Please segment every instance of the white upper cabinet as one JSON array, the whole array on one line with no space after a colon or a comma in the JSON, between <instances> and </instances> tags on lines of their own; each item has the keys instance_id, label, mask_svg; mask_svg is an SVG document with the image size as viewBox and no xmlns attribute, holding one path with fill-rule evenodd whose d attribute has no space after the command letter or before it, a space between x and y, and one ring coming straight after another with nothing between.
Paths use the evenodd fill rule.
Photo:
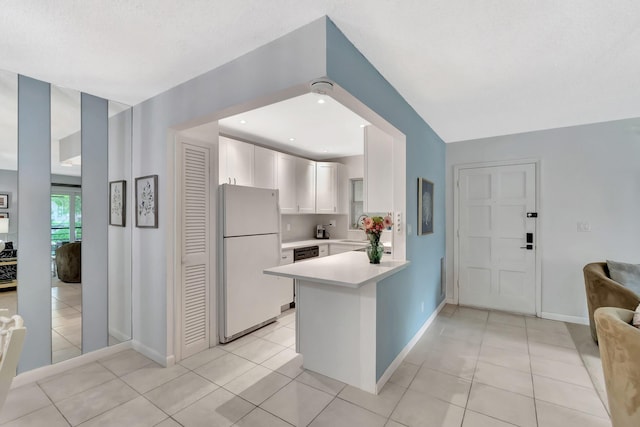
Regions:
<instances>
[{"instance_id":1,"label":"white upper cabinet","mask_svg":"<svg viewBox=\"0 0 640 427\"><path fill-rule=\"evenodd\" d=\"M229 183L230 178L227 172L227 145L228 138L219 137L218 160L219 181L217 182L220 184Z\"/></svg>"},{"instance_id":2,"label":"white upper cabinet","mask_svg":"<svg viewBox=\"0 0 640 427\"><path fill-rule=\"evenodd\" d=\"M339 164L337 163L325 162L316 162L316 213L341 213L339 207L339 197L338 172Z\"/></svg>"},{"instance_id":3,"label":"white upper cabinet","mask_svg":"<svg viewBox=\"0 0 640 427\"><path fill-rule=\"evenodd\" d=\"M296 175L296 157L286 154L277 152L277 187L279 191L280 205L281 213L288 214L298 213Z\"/></svg>"},{"instance_id":4,"label":"white upper cabinet","mask_svg":"<svg viewBox=\"0 0 640 427\"><path fill-rule=\"evenodd\" d=\"M366 126L364 134L364 212L372 212L380 213L393 211L393 138L379 129L373 126Z\"/></svg>"},{"instance_id":5,"label":"white upper cabinet","mask_svg":"<svg viewBox=\"0 0 640 427\"><path fill-rule=\"evenodd\" d=\"M300 158L295 158L296 162L296 179L297 209L299 213L316 213L316 162L311 160Z\"/></svg>"},{"instance_id":6,"label":"white upper cabinet","mask_svg":"<svg viewBox=\"0 0 640 427\"><path fill-rule=\"evenodd\" d=\"M219 184L225 183L239 185L250 186L254 186L254 145L220 136L219 139Z\"/></svg>"},{"instance_id":7,"label":"white upper cabinet","mask_svg":"<svg viewBox=\"0 0 640 427\"><path fill-rule=\"evenodd\" d=\"M264 188L278 189L281 214L316 213L331 214L336 213L343 214L347 212L348 207L343 201L348 182L344 175L344 164L329 162L317 162L220 136L219 141L219 184L223 183Z\"/></svg>"},{"instance_id":8,"label":"white upper cabinet","mask_svg":"<svg viewBox=\"0 0 640 427\"><path fill-rule=\"evenodd\" d=\"M277 187L277 157L278 153L276 151L257 146L255 146L254 161L254 187L276 189Z\"/></svg>"}]
</instances>

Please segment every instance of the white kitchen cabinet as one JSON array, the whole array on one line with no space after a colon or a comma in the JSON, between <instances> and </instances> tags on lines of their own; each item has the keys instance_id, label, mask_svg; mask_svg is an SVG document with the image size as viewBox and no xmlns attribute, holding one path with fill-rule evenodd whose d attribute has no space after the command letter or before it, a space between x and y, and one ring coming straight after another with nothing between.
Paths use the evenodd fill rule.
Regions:
<instances>
[{"instance_id":1,"label":"white kitchen cabinet","mask_svg":"<svg viewBox=\"0 0 640 427\"><path fill-rule=\"evenodd\" d=\"M338 213L338 164L329 162L316 162L316 213Z\"/></svg>"},{"instance_id":2,"label":"white kitchen cabinet","mask_svg":"<svg viewBox=\"0 0 640 427\"><path fill-rule=\"evenodd\" d=\"M254 145L220 136L219 139L219 184L225 183L239 185L250 186L254 186Z\"/></svg>"},{"instance_id":3,"label":"white kitchen cabinet","mask_svg":"<svg viewBox=\"0 0 640 427\"><path fill-rule=\"evenodd\" d=\"M318 245L319 249L319 257L325 257L329 255L329 245L327 244L321 244L323 245Z\"/></svg>"},{"instance_id":4,"label":"white kitchen cabinet","mask_svg":"<svg viewBox=\"0 0 640 427\"><path fill-rule=\"evenodd\" d=\"M279 284L277 288L280 301L280 305L283 306L291 303L294 299L293 291L294 283L293 279L282 277L278 277ZM294 263L293 256L293 249L289 250L283 250L281 253L281 257L279 265L285 265Z\"/></svg>"},{"instance_id":5,"label":"white kitchen cabinet","mask_svg":"<svg viewBox=\"0 0 640 427\"><path fill-rule=\"evenodd\" d=\"M290 264L294 262L293 257L293 249L289 250L284 250L281 252L281 256L280 265L286 265Z\"/></svg>"},{"instance_id":6,"label":"white kitchen cabinet","mask_svg":"<svg viewBox=\"0 0 640 427\"><path fill-rule=\"evenodd\" d=\"M297 210L298 213L316 213L316 162L311 160L300 158L295 158L296 169L295 184L296 188Z\"/></svg>"},{"instance_id":7,"label":"white kitchen cabinet","mask_svg":"<svg viewBox=\"0 0 640 427\"><path fill-rule=\"evenodd\" d=\"M276 189L277 187L277 157L278 153L276 151L261 147L255 145L254 160L254 187Z\"/></svg>"},{"instance_id":8,"label":"white kitchen cabinet","mask_svg":"<svg viewBox=\"0 0 640 427\"><path fill-rule=\"evenodd\" d=\"M277 153L277 187L279 191L281 214L291 214L298 213L297 194L296 171L296 157L282 153Z\"/></svg>"},{"instance_id":9,"label":"white kitchen cabinet","mask_svg":"<svg viewBox=\"0 0 640 427\"><path fill-rule=\"evenodd\" d=\"M380 213L393 211L393 138L379 129L373 126L366 126L364 135L364 212L378 212Z\"/></svg>"}]
</instances>

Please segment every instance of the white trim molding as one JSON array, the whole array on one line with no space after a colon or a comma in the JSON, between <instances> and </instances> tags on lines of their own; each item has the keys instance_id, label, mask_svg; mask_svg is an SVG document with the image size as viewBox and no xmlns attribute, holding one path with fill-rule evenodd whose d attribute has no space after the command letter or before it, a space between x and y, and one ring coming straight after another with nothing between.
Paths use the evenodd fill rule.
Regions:
<instances>
[{"instance_id":1,"label":"white trim molding","mask_svg":"<svg viewBox=\"0 0 640 427\"><path fill-rule=\"evenodd\" d=\"M376 384L376 395L381 391L383 387L403 361L408 354L428 329L444 306L448 303L445 298L440 304L408 343L387 368Z\"/></svg>"},{"instance_id":2,"label":"white trim molding","mask_svg":"<svg viewBox=\"0 0 640 427\"><path fill-rule=\"evenodd\" d=\"M589 325L589 319L584 317L573 316L561 314L554 313L542 312L540 316L542 318L552 320L578 324L585 325Z\"/></svg>"},{"instance_id":3,"label":"white trim molding","mask_svg":"<svg viewBox=\"0 0 640 427\"><path fill-rule=\"evenodd\" d=\"M24 372L16 376L13 380L11 387L13 389L39 381L49 377L86 364L95 361L111 356L124 350L132 348L132 341L127 341L84 354L70 359Z\"/></svg>"},{"instance_id":4,"label":"white trim molding","mask_svg":"<svg viewBox=\"0 0 640 427\"><path fill-rule=\"evenodd\" d=\"M165 367L171 367L175 362L175 356L171 355L165 356L139 342L140 341L132 340L131 343L132 348L146 357Z\"/></svg>"}]
</instances>

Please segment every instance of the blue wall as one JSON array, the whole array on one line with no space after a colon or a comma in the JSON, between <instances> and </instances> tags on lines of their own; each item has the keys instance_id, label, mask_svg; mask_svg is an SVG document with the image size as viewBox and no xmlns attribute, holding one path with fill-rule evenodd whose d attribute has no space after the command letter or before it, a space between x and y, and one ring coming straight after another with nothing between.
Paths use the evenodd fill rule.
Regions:
<instances>
[{"instance_id":1,"label":"blue wall","mask_svg":"<svg viewBox=\"0 0 640 427\"><path fill-rule=\"evenodd\" d=\"M407 236L407 259L412 262L407 269L379 283L377 291L377 362L376 373L378 379L434 311L444 298L440 293L440 259L445 253L445 144L441 139L328 18L327 20L327 76L360 100L406 135L407 224L413 224L413 232ZM423 177L434 182L434 234L417 237L417 177ZM421 301L426 307L421 313Z\"/></svg>"}]
</instances>

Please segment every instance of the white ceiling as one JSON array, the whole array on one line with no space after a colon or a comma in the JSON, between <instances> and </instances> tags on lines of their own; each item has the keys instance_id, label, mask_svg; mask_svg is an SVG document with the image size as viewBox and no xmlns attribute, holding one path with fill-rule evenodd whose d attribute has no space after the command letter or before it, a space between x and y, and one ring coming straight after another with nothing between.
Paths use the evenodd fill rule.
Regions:
<instances>
[{"instance_id":1,"label":"white ceiling","mask_svg":"<svg viewBox=\"0 0 640 427\"><path fill-rule=\"evenodd\" d=\"M327 14L364 55L446 142L640 116L640 2L629 0L544 0L532 2L503 1L353 0L255 0L233 1L193 0L59 1L23 0L19 2L3 1L0 5L0 67L133 105L239 56Z\"/></svg>"},{"instance_id":2,"label":"white ceiling","mask_svg":"<svg viewBox=\"0 0 640 427\"><path fill-rule=\"evenodd\" d=\"M233 136L297 155L319 160L363 154L363 128L369 123L334 99L327 96L310 93L219 120L220 132L229 136Z\"/></svg>"}]
</instances>

